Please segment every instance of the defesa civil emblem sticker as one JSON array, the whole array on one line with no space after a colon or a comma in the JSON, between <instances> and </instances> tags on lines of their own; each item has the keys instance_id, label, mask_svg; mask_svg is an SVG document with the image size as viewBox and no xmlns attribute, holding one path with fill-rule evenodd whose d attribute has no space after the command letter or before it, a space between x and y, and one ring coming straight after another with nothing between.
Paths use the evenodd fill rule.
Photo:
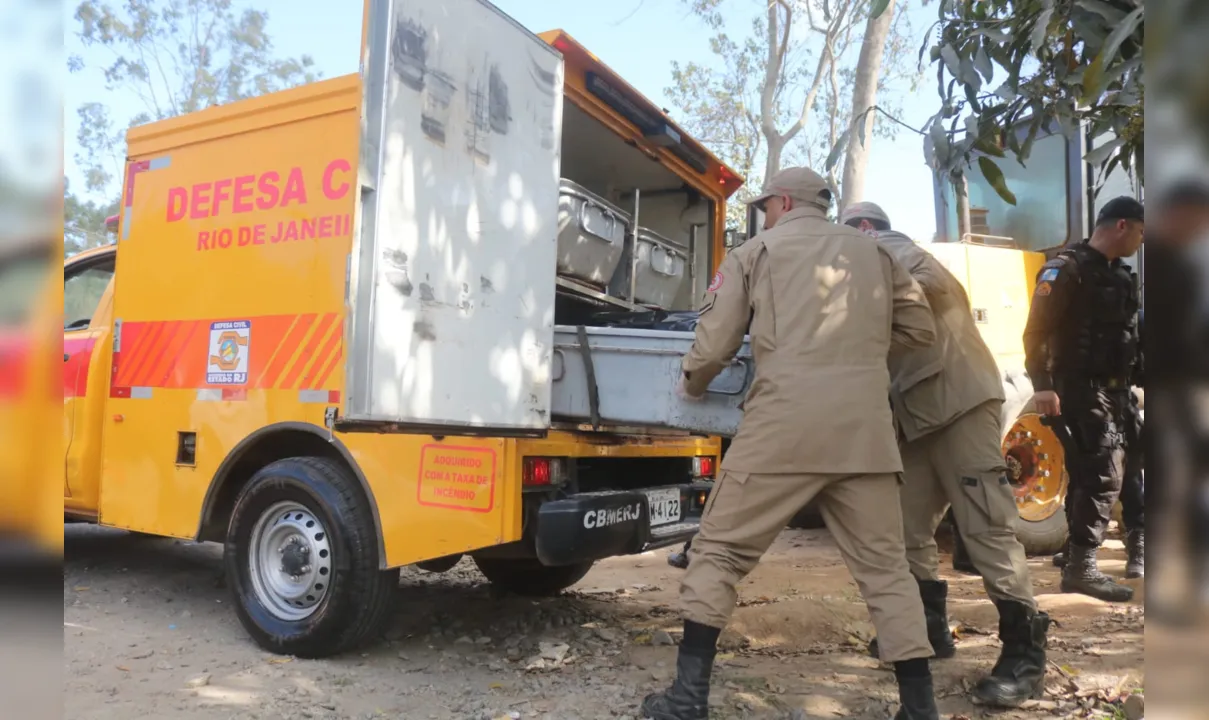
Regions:
<instances>
[{"instance_id":1,"label":"defesa civil emblem sticker","mask_svg":"<svg viewBox=\"0 0 1209 720\"><path fill-rule=\"evenodd\" d=\"M725 278L721 272L716 272L707 289L709 293L716 293L722 286Z\"/></svg>"},{"instance_id":2,"label":"defesa civil emblem sticker","mask_svg":"<svg viewBox=\"0 0 1209 720\"><path fill-rule=\"evenodd\" d=\"M1051 293L1052 287L1049 282L1043 282L1038 284L1035 291L1035 295L1043 297L1047 296Z\"/></svg>"}]
</instances>

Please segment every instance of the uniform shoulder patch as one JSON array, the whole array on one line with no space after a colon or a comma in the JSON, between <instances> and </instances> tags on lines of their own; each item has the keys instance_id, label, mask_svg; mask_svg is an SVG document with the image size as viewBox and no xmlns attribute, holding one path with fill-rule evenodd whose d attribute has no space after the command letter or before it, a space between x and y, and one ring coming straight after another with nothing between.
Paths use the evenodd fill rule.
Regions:
<instances>
[{"instance_id":1,"label":"uniform shoulder patch","mask_svg":"<svg viewBox=\"0 0 1209 720\"><path fill-rule=\"evenodd\" d=\"M1043 270L1040 276L1040 281L1045 282L1052 282L1058 279L1060 271L1059 268L1054 267L1050 267Z\"/></svg>"},{"instance_id":2,"label":"uniform shoulder patch","mask_svg":"<svg viewBox=\"0 0 1209 720\"><path fill-rule=\"evenodd\" d=\"M715 273L707 289L708 292L715 293L724 285L724 275L720 271Z\"/></svg>"},{"instance_id":3,"label":"uniform shoulder patch","mask_svg":"<svg viewBox=\"0 0 1209 720\"><path fill-rule=\"evenodd\" d=\"M1036 286L1035 295L1043 297L1052 293L1052 285L1048 282L1043 281Z\"/></svg>"}]
</instances>

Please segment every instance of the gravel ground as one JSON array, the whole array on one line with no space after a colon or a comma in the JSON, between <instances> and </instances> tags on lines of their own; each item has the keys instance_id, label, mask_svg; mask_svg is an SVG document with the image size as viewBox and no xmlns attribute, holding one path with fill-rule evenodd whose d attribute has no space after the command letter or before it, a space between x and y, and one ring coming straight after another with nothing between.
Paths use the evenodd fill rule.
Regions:
<instances>
[{"instance_id":1,"label":"gravel ground","mask_svg":"<svg viewBox=\"0 0 1209 720\"><path fill-rule=\"evenodd\" d=\"M273 656L254 646L236 620L222 576L220 546L144 537L101 528L67 525L64 583L65 716L101 720L247 718L494 720L505 718L585 720L636 718L640 698L671 680L679 631L675 602L680 572L665 565L666 551L602 562L582 582L560 597L538 601L495 593L467 560L440 576L409 568L401 572L397 611L385 636L363 653L319 661ZM741 604L724 638L713 686L711 718L889 718L895 708L893 674L861 651L873 631L856 589L826 530L786 530L756 572L741 585ZM964 691L994 664L996 615L977 578L949 573L952 617L958 637L959 657L933 664L943 715L950 718L1124 717L1124 697L1144 683L1144 592L1130 605L1110 606L1086 597L1058 594L1058 575L1045 558L1031 563L1039 601L1057 620L1051 636L1049 690L1046 699L1018 712L988 712L970 705ZM1102 569L1120 578L1124 564L1120 540L1110 540L1103 555Z\"/></svg>"}]
</instances>

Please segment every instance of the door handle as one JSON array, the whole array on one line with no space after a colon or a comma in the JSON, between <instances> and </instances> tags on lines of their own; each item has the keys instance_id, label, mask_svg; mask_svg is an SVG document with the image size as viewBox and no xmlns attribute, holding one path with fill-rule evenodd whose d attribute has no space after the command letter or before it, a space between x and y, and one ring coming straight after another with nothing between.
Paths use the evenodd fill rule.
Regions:
<instances>
[{"instance_id":1,"label":"door handle","mask_svg":"<svg viewBox=\"0 0 1209 720\"><path fill-rule=\"evenodd\" d=\"M71 354L64 353L64 362L68 362L71 356L69 355Z\"/></svg>"}]
</instances>

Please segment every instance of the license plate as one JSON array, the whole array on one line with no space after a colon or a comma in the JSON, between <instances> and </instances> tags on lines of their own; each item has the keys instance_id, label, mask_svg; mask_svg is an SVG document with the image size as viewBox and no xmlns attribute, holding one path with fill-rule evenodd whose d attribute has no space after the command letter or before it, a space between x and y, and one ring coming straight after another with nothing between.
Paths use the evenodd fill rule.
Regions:
<instances>
[{"instance_id":1,"label":"license plate","mask_svg":"<svg viewBox=\"0 0 1209 720\"><path fill-rule=\"evenodd\" d=\"M655 527L680 521L681 509L680 491L678 489L668 490L646 491L650 510L650 526Z\"/></svg>"}]
</instances>

